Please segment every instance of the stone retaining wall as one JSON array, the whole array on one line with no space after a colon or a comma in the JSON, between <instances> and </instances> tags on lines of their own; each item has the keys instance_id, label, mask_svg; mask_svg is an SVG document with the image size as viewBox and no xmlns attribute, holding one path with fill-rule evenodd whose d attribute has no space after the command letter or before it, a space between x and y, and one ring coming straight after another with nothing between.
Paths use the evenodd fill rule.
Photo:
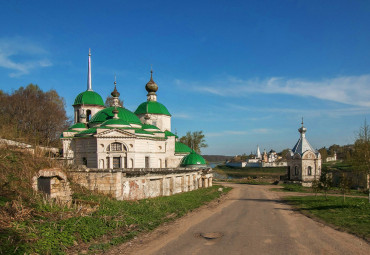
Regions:
<instances>
[{"instance_id":1,"label":"stone retaining wall","mask_svg":"<svg viewBox=\"0 0 370 255\"><path fill-rule=\"evenodd\" d=\"M73 181L85 187L90 190L95 190L105 194L108 194L119 200L133 200L149 198L161 196L169 196L174 194L198 189L199 188L212 186L212 180L213 176L209 167L204 169L151 169L145 170L131 169L109 170L87 169L79 171L69 171L70 175Z\"/></svg>"}]
</instances>

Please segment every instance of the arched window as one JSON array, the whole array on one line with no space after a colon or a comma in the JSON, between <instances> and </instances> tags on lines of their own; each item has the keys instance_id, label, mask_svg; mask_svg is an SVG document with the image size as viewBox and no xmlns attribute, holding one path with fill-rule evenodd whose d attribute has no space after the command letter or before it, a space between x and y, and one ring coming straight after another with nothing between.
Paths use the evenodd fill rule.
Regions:
<instances>
[{"instance_id":1,"label":"arched window","mask_svg":"<svg viewBox=\"0 0 370 255\"><path fill-rule=\"evenodd\" d=\"M298 166L295 166L295 173L294 171L295 175L297 175L299 174Z\"/></svg>"},{"instance_id":2,"label":"arched window","mask_svg":"<svg viewBox=\"0 0 370 255\"><path fill-rule=\"evenodd\" d=\"M310 166L308 166L308 172L307 170L308 174L308 175L312 175L312 167Z\"/></svg>"},{"instance_id":3,"label":"arched window","mask_svg":"<svg viewBox=\"0 0 370 255\"><path fill-rule=\"evenodd\" d=\"M120 151L126 151L125 145L124 147L121 143L115 142L113 143L109 145L108 144L107 151L119 152Z\"/></svg>"},{"instance_id":4,"label":"arched window","mask_svg":"<svg viewBox=\"0 0 370 255\"><path fill-rule=\"evenodd\" d=\"M86 113L86 120L88 123L91 117L91 110L87 110Z\"/></svg>"}]
</instances>

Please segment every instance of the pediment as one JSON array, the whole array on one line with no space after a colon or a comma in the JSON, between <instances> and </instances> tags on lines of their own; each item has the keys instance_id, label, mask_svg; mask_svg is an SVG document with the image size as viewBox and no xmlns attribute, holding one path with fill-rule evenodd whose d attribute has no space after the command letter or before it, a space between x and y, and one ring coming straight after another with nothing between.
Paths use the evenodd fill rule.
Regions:
<instances>
[{"instance_id":1,"label":"pediment","mask_svg":"<svg viewBox=\"0 0 370 255\"><path fill-rule=\"evenodd\" d=\"M310 151L306 151L303 155L302 158L305 159L315 159L316 157L314 153Z\"/></svg>"},{"instance_id":2,"label":"pediment","mask_svg":"<svg viewBox=\"0 0 370 255\"><path fill-rule=\"evenodd\" d=\"M95 135L95 137L103 138L106 137L136 137L136 135L128 131L119 129L113 129L109 130L103 131Z\"/></svg>"}]
</instances>

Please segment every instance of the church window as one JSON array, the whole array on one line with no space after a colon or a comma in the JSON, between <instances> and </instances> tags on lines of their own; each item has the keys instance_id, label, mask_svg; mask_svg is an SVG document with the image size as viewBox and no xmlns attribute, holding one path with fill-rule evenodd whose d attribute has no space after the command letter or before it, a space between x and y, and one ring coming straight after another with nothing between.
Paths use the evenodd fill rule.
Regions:
<instances>
[{"instance_id":1,"label":"church window","mask_svg":"<svg viewBox=\"0 0 370 255\"><path fill-rule=\"evenodd\" d=\"M121 167L120 157L113 157L113 169L117 169Z\"/></svg>"},{"instance_id":2,"label":"church window","mask_svg":"<svg viewBox=\"0 0 370 255\"><path fill-rule=\"evenodd\" d=\"M295 166L295 175L298 175L299 173L298 166Z\"/></svg>"},{"instance_id":3,"label":"church window","mask_svg":"<svg viewBox=\"0 0 370 255\"><path fill-rule=\"evenodd\" d=\"M308 166L308 175L312 175L312 167L310 166Z\"/></svg>"},{"instance_id":4,"label":"church window","mask_svg":"<svg viewBox=\"0 0 370 255\"><path fill-rule=\"evenodd\" d=\"M91 117L91 110L87 110L86 113L86 117L88 119L86 119L88 123Z\"/></svg>"},{"instance_id":5,"label":"church window","mask_svg":"<svg viewBox=\"0 0 370 255\"><path fill-rule=\"evenodd\" d=\"M122 151L124 147L123 146L121 143L116 142L111 144L107 147L107 151Z\"/></svg>"},{"instance_id":6,"label":"church window","mask_svg":"<svg viewBox=\"0 0 370 255\"><path fill-rule=\"evenodd\" d=\"M149 157L145 157L145 168L149 168Z\"/></svg>"},{"instance_id":7,"label":"church window","mask_svg":"<svg viewBox=\"0 0 370 255\"><path fill-rule=\"evenodd\" d=\"M87 166L87 158L85 157L82 158L83 165Z\"/></svg>"}]
</instances>

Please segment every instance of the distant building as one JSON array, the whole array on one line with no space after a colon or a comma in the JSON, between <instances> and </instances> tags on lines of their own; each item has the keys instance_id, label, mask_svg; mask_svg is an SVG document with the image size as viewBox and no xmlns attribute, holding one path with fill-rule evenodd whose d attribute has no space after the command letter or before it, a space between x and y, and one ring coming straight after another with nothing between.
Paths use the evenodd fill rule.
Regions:
<instances>
[{"instance_id":1,"label":"distant building","mask_svg":"<svg viewBox=\"0 0 370 255\"><path fill-rule=\"evenodd\" d=\"M307 129L303 125L303 119L302 121L302 127L297 130L300 132L300 137L293 149L289 151L286 157L287 159L287 172L289 181L301 183L303 187L304 186L310 187L315 179L318 180L321 174L321 157L320 153L311 146L305 136Z\"/></svg>"},{"instance_id":2,"label":"distant building","mask_svg":"<svg viewBox=\"0 0 370 255\"><path fill-rule=\"evenodd\" d=\"M335 151L334 154L332 157L328 157L326 158L326 162L338 161L337 160L337 155Z\"/></svg>"}]
</instances>

